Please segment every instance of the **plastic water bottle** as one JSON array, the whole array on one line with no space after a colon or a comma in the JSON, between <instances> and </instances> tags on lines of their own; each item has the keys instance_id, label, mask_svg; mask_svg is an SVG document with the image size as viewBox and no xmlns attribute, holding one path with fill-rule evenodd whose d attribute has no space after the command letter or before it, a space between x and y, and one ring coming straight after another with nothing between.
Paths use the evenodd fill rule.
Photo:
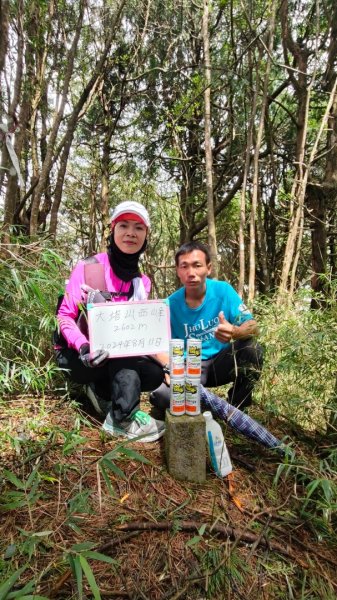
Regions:
<instances>
[{"instance_id":1,"label":"plastic water bottle","mask_svg":"<svg viewBox=\"0 0 337 600\"><path fill-rule=\"evenodd\" d=\"M232 470L232 466L229 454L226 446L221 427L213 418L212 414L209 410L203 413L206 423L206 436L212 467L217 475L223 477L227 476Z\"/></svg>"}]
</instances>

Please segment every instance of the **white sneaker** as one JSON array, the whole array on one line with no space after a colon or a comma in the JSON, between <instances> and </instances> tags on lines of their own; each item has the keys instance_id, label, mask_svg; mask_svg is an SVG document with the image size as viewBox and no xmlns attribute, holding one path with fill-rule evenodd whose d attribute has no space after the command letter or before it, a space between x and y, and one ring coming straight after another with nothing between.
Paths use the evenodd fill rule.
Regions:
<instances>
[{"instance_id":1,"label":"white sneaker","mask_svg":"<svg viewBox=\"0 0 337 600\"><path fill-rule=\"evenodd\" d=\"M136 410L128 419L118 423L113 421L110 411L108 414L101 428L112 436L123 436L142 443L151 442L157 440L163 436L165 431L165 423L162 421L154 419L148 414L140 410Z\"/></svg>"}]
</instances>

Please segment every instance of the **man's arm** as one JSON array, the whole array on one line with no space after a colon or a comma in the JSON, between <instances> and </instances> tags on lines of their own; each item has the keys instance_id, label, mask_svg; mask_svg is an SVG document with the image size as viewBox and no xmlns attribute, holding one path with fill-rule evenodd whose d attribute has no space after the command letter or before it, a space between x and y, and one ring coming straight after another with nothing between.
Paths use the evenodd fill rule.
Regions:
<instances>
[{"instance_id":1,"label":"man's arm","mask_svg":"<svg viewBox=\"0 0 337 600\"><path fill-rule=\"evenodd\" d=\"M237 326L230 323L225 319L223 314L221 311L219 314L219 324L215 331L215 338L222 343L226 343L232 340L244 339L258 334L258 327L256 322L254 319L250 319Z\"/></svg>"},{"instance_id":2,"label":"man's arm","mask_svg":"<svg viewBox=\"0 0 337 600\"><path fill-rule=\"evenodd\" d=\"M164 379L167 385L170 385L170 375L168 371L169 371L169 354L164 352L160 353L158 353L152 357L158 362L158 363L162 365L164 372Z\"/></svg>"}]
</instances>

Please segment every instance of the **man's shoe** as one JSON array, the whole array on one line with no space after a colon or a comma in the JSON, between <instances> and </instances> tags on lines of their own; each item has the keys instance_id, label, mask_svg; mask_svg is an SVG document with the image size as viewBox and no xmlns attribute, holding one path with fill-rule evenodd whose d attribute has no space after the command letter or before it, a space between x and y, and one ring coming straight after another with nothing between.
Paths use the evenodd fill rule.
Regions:
<instances>
[{"instance_id":1,"label":"man's shoe","mask_svg":"<svg viewBox=\"0 0 337 600\"><path fill-rule=\"evenodd\" d=\"M111 401L107 401L107 400L98 395L96 388L95 383L91 382L84 386L85 392L87 397L90 401L95 410L100 416L105 417L108 413L111 407Z\"/></svg>"},{"instance_id":2,"label":"man's shoe","mask_svg":"<svg viewBox=\"0 0 337 600\"><path fill-rule=\"evenodd\" d=\"M157 440L163 436L165 431L165 422L154 419L149 415L143 411L137 410L127 419L118 423L113 421L111 414L111 412L109 412L101 428L112 436L123 436L129 438L127 439L138 441L142 443L151 442Z\"/></svg>"}]
</instances>

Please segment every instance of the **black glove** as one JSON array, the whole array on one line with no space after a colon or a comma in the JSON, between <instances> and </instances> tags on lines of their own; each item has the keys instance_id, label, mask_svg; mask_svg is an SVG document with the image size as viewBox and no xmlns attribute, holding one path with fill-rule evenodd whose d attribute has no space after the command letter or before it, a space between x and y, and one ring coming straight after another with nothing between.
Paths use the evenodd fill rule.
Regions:
<instances>
[{"instance_id":1,"label":"black glove","mask_svg":"<svg viewBox=\"0 0 337 600\"><path fill-rule=\"evenodd\" d=\"M91 368L103 366L107 361L109 357L109 353L102 349L97 350L92 354L90 354L90 348L89 344L83 344L80 349L79 354L81 360L84 365Z\"/></svg>"}]
</instances>

